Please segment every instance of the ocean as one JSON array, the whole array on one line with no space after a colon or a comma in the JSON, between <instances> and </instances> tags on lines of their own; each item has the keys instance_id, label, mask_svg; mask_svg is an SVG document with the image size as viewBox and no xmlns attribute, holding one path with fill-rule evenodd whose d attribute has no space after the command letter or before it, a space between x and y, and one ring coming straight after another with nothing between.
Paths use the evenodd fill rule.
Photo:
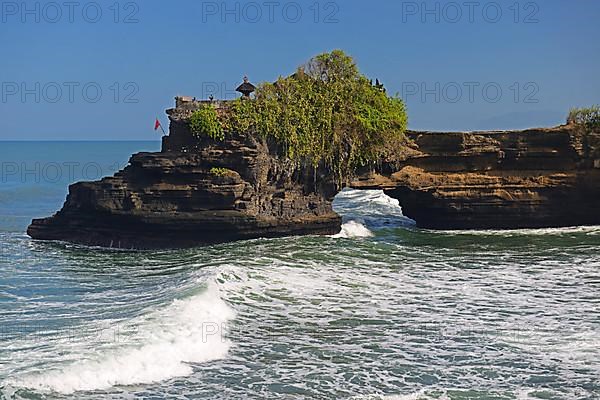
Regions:
<instances>
[{"instance_id":1,"label":"ocean","mask_svg":"<svg viewBox=\"0 0 600 400\"><path fill-rule=\"evenodd\" d=\"M99 179L124 167L131 153L159 150L159 142L0 142L0 399L380 399L385 400L458 399L600 399L600 227L501 231L432 231L419 229L403 215L397 201L378 191L345 190L336 197L335 208L345 219L339 235L259 239L193 249L133 252L33 241L24 234L31 219L50 215L62 207L70 182Z\"/></svg>"}]
</instances>

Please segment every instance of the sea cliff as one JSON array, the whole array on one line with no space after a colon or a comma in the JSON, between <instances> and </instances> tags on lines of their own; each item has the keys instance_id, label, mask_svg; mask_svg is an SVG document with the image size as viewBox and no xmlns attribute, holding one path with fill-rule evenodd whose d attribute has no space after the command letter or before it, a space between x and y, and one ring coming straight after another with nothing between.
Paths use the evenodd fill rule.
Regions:
<instances>
[{"instance_id":1,"label":"sea cliff","mask_svg":"<svg viewBox=\"0 0 600 400\"><path fill-rule=\"evenodd\" d=\"M240 133L229 134L224 141L216 141L209 138L195 138L190 132L187 122L190 113L183 109L172 109L168 111L171 121L170 135L163 138L162 152L139 153L132 156L127 167L115 175L96 182L83 182L70 185L67 199L62 209L50 218L34 220L27 230L32 238L46 240L61 240L83 244L108 247L145 249L150 248L185 247L262 237L315 234L334 234L340 230L341 218L332 210L332 201L336 193L336 186L324 170L305 167L286 158L276 143L257 136Z\"/></svg>"},{"instance_id":2,"label":"sea cliff","mask_svg":"<svg viewBox=\"0 0 600 400\"><path fill-rule=\"evenodd\" d=\"M377 171L365 173L351 183L351 187L382 189L390 196L399 200L405 215L415 220L419 227L437 229L503 229L555 227L600 224L600 133L586 130L578 125L572 124L551 128L541 128L516 131L480 132L408 132L419 153L398 164L385 164Z\"/></svg>"},{"instance_id":3,"label":"sea cliff","mask_svg":"<svg viewBox=\"0 0 600 400\"><path fill-rule=\"evenodd\" d=\"M342 185L335 182L331 172L324 166L315 168L287 159L277 142L255 135L240 133L228 134L223 141L193 137L188 126L189 110L177 108L168 110L171 125L160 152L134 154L125 170L96 182L82 182L71 185L64 207L52 217L34 220L27 230L33 239L58 240L108 247L145 249L152 248L185 247L254 238L314 234L334 234L340 230L341 218L332 210L332 200L343 185L359 189L380 189L400 201L404 214L415 220L419 227L438 229L521 228L600 224L600 134L587 131L574 124L551 128L493 132L408 132L412 150L395 162L382 161L360 171Z\"/></svg>"}]
</instances>

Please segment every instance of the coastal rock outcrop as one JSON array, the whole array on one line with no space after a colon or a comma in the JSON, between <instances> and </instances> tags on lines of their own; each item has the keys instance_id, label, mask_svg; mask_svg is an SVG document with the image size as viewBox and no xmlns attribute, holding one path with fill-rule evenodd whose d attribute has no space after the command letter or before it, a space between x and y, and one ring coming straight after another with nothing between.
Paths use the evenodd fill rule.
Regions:
<instances>
[{"instance_id":1,"label":"coastal rock outcrop","mask_svg":"<svg viewBox=\"0 0 600 400\"><path fill-rule=\"evenodd\" d=\"M412 139L421 153L398 164L385 164L376 171L365 173L349 185L356 188L384 189L386 194L399 200L405 215L415 220L419 227L436 229L537 228L600 224L600 133L589 132L577 125L572 124L553 128L543 128L518 131L478 132L409 132L408 136Z\"/></svg>"},{"instance_id":2,"label":"coastal rock outcrop","mask_svg":"<svg viewBox=\"0 0 600 400\"><path fill-rule=\"evenodd\" d=\"M34 220L27 231L34 239L57 240L108 247L145 249L152 248L184 247L254 238L312 234L334 234L340 231L341 219L332 209L332 201L339 189L327 167L312 168L287 159L277 143L257 135L240 133L228 134L223 142L191 135L188 120L196 104L179 104L168 112L171 123L169 136L163 137L162 152L134 154L125 170L96 182L82 182L71 185L64 207L52 217ZM399 201L405 215L415 220L419 227L437 229L530 228L600 224L600 133L590 132L574 124L552 128L490 132L407 132L411 145L406 154L393 162L382 162L359 173L345 185L359 189L381 189Z\"/></svg>"},{"instance_id":3,"label":"coastal rock outcrop","mask_svg":"<svg viewBox=\"0 0 600 400\"><path fill-rule=\"evenodd\" d=\"M68 241L82 244L109 247L142 249L153 248L184 247L253 238L313 234L334 234L340 231L341 219L332 209L332 200L336 193L336 186L322 170L303 167L280 156L281 151L276 144L252 135L242 134L229 135L225 141L217 142L208 138L198 140L192 136L187 125L185 111L173 109L170 113L171 123L171 134L163 139L162 152L134 154L127 167L115 175L96 182L84 182L71 185L67 199L62 209L52 217L34 220L28 229L28 234L35 239Z\"/></svg>"}]
</instances>

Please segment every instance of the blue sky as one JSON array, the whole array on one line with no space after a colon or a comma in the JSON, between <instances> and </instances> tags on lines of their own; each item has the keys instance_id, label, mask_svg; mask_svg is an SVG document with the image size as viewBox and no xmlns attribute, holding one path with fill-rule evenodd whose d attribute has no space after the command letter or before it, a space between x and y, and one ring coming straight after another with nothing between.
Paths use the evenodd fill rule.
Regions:
<instances>
[{"instance_id":1,"label":"blue sky","mask_svg":"<svg viewBox=\"0 0 600 400\"><path fill-rule=\"evenodd\" d=\"M484 1L284 1L204 1L196 0L116 2L112 1L88 2L3 2L0 19L1 57L0 140L149 140L160 136L152 130L155 115L166 125L168 121L163 110L172 106L175 95L228 97L246 73L254 83L289 74L313 55L339 47L352 55L365 75L382 80L390 93L397 93L406 100L411 129L453 130L508 129L561 124L570 107L600 104L600 23L600 2L596 0Z\"/></svg>"}]
</instances>

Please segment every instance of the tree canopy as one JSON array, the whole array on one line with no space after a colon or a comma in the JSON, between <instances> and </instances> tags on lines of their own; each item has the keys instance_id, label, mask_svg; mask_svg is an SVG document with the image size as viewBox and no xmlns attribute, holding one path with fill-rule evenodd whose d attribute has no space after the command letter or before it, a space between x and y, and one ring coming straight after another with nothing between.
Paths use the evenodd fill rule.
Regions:
<instances>
[{"instance_id":1,"label":"tree canopy","mask_svg":"<svg viewBox=\"0 0 600 400\"><path fill-rule=\"evenodd\" d=\"M404 102L398 97L389 97L381 85L373 85L369 79L360 73L353 59L340 50L316 56L303 65L291 76L279 78L276 82L259 84L253 100L241 99L231 102L221 122L225 132L249 132L272 137L283 145L286 155L291 159L309 163L315 166L324 163L335 171L340 179L349 174L354 168L378 161L392 154L405 143L404 133L407 126L407 116Z\"/></svg>"}]
</instances>

